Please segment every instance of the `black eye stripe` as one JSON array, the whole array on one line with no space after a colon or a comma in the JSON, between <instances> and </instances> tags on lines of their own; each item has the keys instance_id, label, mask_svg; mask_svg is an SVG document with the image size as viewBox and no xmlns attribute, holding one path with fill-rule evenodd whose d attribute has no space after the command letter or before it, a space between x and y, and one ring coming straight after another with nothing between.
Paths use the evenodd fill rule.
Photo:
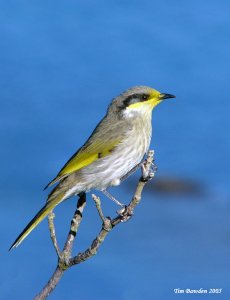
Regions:
<instances>
[{"instance_id":1,"label":"black eye stripe","mask_svg":"<svg viewBox=\"0 0 230 300\"><path fill-rule=\"evenodd\" d=\"M124 106L126 107L133 103L139 102L146 101L149 99L149 95L147 94L133 94L127 97L126 98L124 101Z\"/></svg>"}]
</instances>

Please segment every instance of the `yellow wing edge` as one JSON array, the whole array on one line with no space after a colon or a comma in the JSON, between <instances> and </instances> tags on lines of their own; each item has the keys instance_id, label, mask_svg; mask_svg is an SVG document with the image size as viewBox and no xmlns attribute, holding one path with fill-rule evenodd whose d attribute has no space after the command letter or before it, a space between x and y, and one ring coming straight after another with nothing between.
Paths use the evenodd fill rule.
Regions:
<instances>
[{"instance_id":1,"label":"yellow wing edge","mask_svg":"<svg viewBox=\"0 0 230 300\"><path fill-rule=\"evenodd\" d=\"M103 143L99 143L96 145L89 145L88 147L84 147L84 146L71 157L60 171L56 177L50 182L48 184L44 189L48 188L49 187L64 178L72 173L77 171L89 165L97 160L106 156L110 154L119 143L118 141L114 141L114 142L109 144L106 146L103 145Z\"/></svg>"}]
</instances>

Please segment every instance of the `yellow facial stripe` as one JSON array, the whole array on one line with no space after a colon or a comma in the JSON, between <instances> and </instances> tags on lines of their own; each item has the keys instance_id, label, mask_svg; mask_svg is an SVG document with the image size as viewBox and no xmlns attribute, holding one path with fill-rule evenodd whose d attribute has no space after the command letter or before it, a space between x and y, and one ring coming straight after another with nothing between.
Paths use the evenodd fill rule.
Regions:
<instances>
[{"instance_id":1,"label":"yellow facial stripe","mask_svg":"<svg viewBox=\"0 0 230 300\"><path fill-rule=\"evenodd\" d=\"M160 95L162 94L158 91L153 89L152 90L149 96L150 96L150 99L146 101L142 101L134 103L128 106L128 108L134 109L136 108L149 107L151 109L152 109L161 102Z\"/></svg>"},{"instance_id":2,"label":"yellow facial stripe","mask_svg":"<svg viewBox=\"0 0 230 300\"><path fill-rule=\"evenodd\" d=\"M139 108L148 106L152 109L162 101L159 98L155 97L153 98L152 98L146 101L141 102L137 102L132 104L128 106L128 110L130 108L134 109L132 108Z\"/></svg>"}]
</instances>

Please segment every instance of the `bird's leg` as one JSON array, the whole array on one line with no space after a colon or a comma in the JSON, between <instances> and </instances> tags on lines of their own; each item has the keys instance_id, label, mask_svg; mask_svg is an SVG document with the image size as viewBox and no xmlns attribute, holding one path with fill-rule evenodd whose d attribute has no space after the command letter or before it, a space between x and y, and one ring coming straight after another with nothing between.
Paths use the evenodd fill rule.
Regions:
<instances>
[{"instance_id":1,"label":"bird's leg","mask_svg":"<svg viewBox=\"0 0 230 300\"><path fill-rule=\"evenodd\" d=\"M125 207L125 205L120 202L114 197L106 190L102 190L102 191L104 194L105 195L111 200L117 204L118 205L122 207Z\"/></svg>"},{"instance_id":2,"label":"bird's leg","mask_svg":"<svg viewBox=\"0 0 230 300\"><path fill-rule=\"evenodd\" d=\"M120 179L121 182L128 178L129 176L133 174L136 170L142 166L143 162L143 160L139 163L126 174Z\"/></svg>"},{"instance_id":3,"label":"bird's leg","mask_svg":"<svg viewBox=\"0 0 230 300\"><path fill-rule=\"evenodd\" d=\"M129 220L132 215L133 214L129 212L127 205L125 205L121 203L115 198L106 190L101 191L110 199L116 203L117 205L121 206L121 209L117 211L117 214L122 217L122 218L121 222L125 222Z\"/></svg>"}]
</instances>

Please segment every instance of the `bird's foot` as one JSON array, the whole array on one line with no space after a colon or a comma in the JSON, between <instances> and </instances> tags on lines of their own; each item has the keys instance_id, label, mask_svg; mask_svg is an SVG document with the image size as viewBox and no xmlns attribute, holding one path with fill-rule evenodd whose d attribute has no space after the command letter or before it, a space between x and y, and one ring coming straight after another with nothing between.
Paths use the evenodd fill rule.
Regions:
<instances>
[{"instance_id":1,"label":"bird's foot","mask_svg":"<svg viewBox=\"0 0 230 300\"><path fill-rule=\"evenodd\" d=\"M133 215L133 209L132 211L130 207L125 205L124 207L117 211L117 213L121 218L121 222L127 222Z\"/></svg>"}]
</instances>

